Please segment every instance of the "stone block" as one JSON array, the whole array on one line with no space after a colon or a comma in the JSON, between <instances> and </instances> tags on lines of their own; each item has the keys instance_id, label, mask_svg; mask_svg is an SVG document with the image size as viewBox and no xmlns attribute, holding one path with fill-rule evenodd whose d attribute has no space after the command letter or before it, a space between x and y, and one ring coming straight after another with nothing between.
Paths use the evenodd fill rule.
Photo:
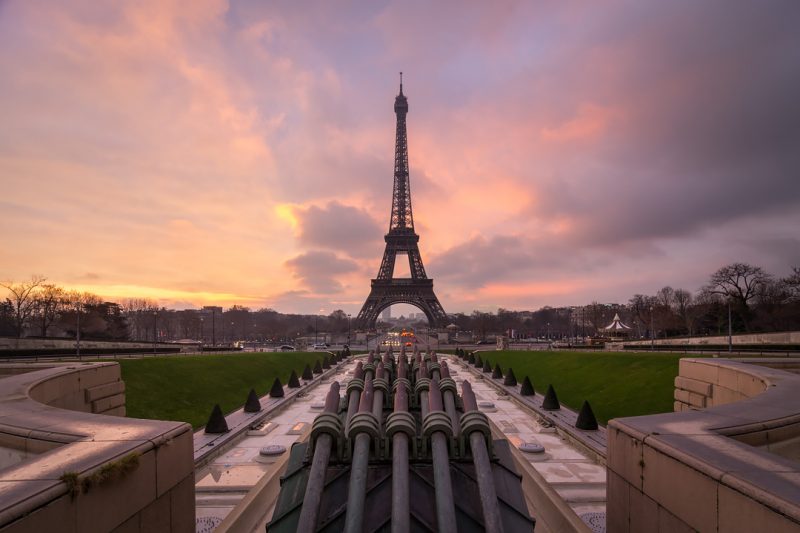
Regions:
<instances>
[{"instance_id":1,"label":"stone block","mask_svg":"<svg viewBox=\"0 0 800 533\"><path fill-rule=\"evenodd\" d=\"M674 380L674 384L676 388L685 390L690 392L694 392L706 396L711 396L712 389L711 384L700 380L680 376L676 376Z\"/></svg>"},{"instance_id":2,"label":"stone block","mask_svg":"<svg viewBox=\"0 0 800 533\"><path fill-rule=\"evenodd\" d=\"M716 384L732 390L738 390L739 373L741 374L740 369L720 366L718 372L718 378Z\"/></svg>"},{"instance_id":3,"label":"stone block","mask_svg":"<svg viewBox=\"0 0 800 533\"><path fill-rule=\"evenodd\" d=\"M690 392L688 398L688 404L693 407L700 408L706 408L706 397L700 394Z\"/></svg>"},{"instance_id":4,"label":"stone block","mask_svg":"<svg viewBox=\"0 0 800 533\"><path fill-rule=\"evenodd\" d=\"M690 392L687 390L679 389L675 389L673 395L674 400L687 404L689 403L689 398Z\"/></svg>"},{"instance_id":5,"label":"stone block","mask_svg":"<svg viewBox=\"0 0 800 533\"><path fill-rule=\"evenodd\" d=\"M194 533L196 529L195 509L196 511L195 500L194 475L191 474L170 491L171 511L171 533Z\"/></svg>"},{"instance_id":6,"label":"stone block","mask_svg":"<svg viewBox=\"0 0 800 533\"><path fill-rule=\"evenodd\" d=\"M140 512L140 528L142 532L165 533L169 533L171 526L171 507L170 494L165 494L157 499Z\"/></svg>"},{"instance_id":7,"label":"stone block","mask_svg":"<svg viewBox=\"0 0 800 533\"><path fill-rule=\"evenodd\" d=\"M61 533L78 533L77 520L77 507L69 495L65 495L31 512L1 529L2 533L24 533L54 531Z\"/></svg>"},{"instance_id":8,"label":"stone block","mask_svg":"<svg viewBox=\"0 0 800 533\"><path fill-rule=\"evenodd\" d=\"M118 381L85 389L85 400L88 402L124 393L125 389L125 385L123 381Z\"/></svg>"},{"instance_id":9,"label":"stone block","mask_svg":"<svg viewBox=\"0 0 800 533\"><path fill-rule=\"evenodd\" d=\"M716 384L713 389L714 405L722 405L737 402L746 398L739 392Z\"/></svg>"},{"instance_id":10,"label":"stone block","mask_svg":"<svg viewBox=\"0 0 800 533\"><path fill-rule=\"evenodd\" d=\"M138 513L131 517L122 524L114 529L112 533L140 533L148 530L141 529L141 513Z\"/></svg>"},{"instance_id":11,"label":"stone block","mask_svg":"<svg viewBox=\"0 0 800 533\"><path fill-rule=\"evenodd\" d=\"M100 413L101 414L111 416L126 417L126 406L122 405Z\"/></svg>"},{"instance_id":12,"label":"stone block","mask_svg":"<svg viewBox=\"0 0 800 533\"><path fill-rule=\"evenodd\" d=\"M710 364L705 362L687 359L681 359L679 362L679 376L688 378L707 383L717 383L718 375L718 366L712 363Z\"/></svg>"},{"instance_id":13,"label":"stone block","mask_svg":"<svg viewBox=\"0 0 800 533\"><path fill-rule=\"evenodd\" d=\"M658 531L658 505L651 499L646 496L641 492L631 487L629 496L630 502L630 509L629 513L630 519L630 532L653 532Z\"/></svg>"},{"instance_id":14,"label":"stone block","mask_svg":"<svg viewBox=\"0 0 800 533\"><path fill-rule=\"evenodd\" d=\"M78 506L77 518L78 530L82 533L104 532L113 530L134 515L138 513L156 498L156 468L155 451L152 450L139 456L139 463L137 467L120 478L109 481L97 487L93 487L87 492L79 495L75 500Z\"/></svg>"},{"instance_id":15,"label":"stone block","mask_svg":"<svg viewBox=\"0 0 800 533\"><path fill-rule=\"evenodd\" d=\"M650 530L655 531L669 533L696 533L696 531L681 520L662 507L658 507L658 526L657 530Z\"/></svg>"},{"instance_id":16,"label":"stone block","mask_svg":"<svg viewBox=\"0 0 800 533\"><path fill-rule=\"evenodd\" d=\"M737 390L746 397L750 398L762 393L766 390L766 384L762 379L755 377L741 371L738 376Z\"/></svg>"},{"instance_id":17,"label":"stone block","mask_svg":"<svg viewBox=\"0 0 800 533\"><path fill-rule=\"evenodd\" d=\"M716 510L717 482L685 464L645 444L643 449L644 469L643 490L644 494L657 502L668 511L693 528L700 531L716 531Z\"/></svg>"},{"instance_id":18,"label":"stone block","mask_svg":"<svg viewBox=\"0 0 800 533\"><path fill-rule=\"evenodd\" d=\"M103 413L111 409L121 406L125 404L125 397L123 393L118 395L102 398L91 402L92 412L95 413Z\"/></svg>"},{"instance_id":19,"label":"stone block","mask_svg":"<svg viewBox=\"0 0 800 533\"><path fill-rule=\"evenodd\" d=\"M606 521L607 531L626 533L630 533L629 516L630 507L629 498L629 492L636 489L631 488L629 483L619 476L610 470L608 470L607 475L606 498Z\"/></svg>"},{"instance_id":20,"label":"stone block","mask_svg":"<svg viewBox=\"0 0 800 533\"><path fill-rule=\"evenodd\" d=\"M59 375L32 387L29 392L30 397L39 402L48 405L53 405L63 397L80 392L79 375L77 372L70 372L66 374Z\"/></svg>"},{"instance_id":21,"label":"stone block","mask_svg":"<svg viewBox=\"0 0 800 533\"><path fill-rule=\"evenodd\" d=\"M170 490L189 475L191 475L194 469L193 442L193 434L187 425L187 430L183 433L157 447L155 451L156 457L157 481L157 493L159 497Z\"/></svg>"},{"instance_id":22,"label":"stone block","mask_svg":"<svg viewBox=\"0 0 800 533\"><path fill-rule=\"evenodd\" d=\"M762 531L773 533L796 533L800 528L800 523L794 522L777 512L730 488L723 485L719 487L719 530L731 533Z\"/></svg>"},{"instance_id":23,"label":"stone block","mask_svg":"<svg viewBox=\"0 0 800 533\"><path fill-rule=\"evenodd\" d=\"M114 382L121 381L120 367L118 363L111 363L101 366L97 366L81 369L79 376L80 389L87 389Z\"/></svg>"},{"instance_id":24,"label":"stone block","mask_svg":"<svg viewBox=\"0 0 800 533\"><path fill-rule=\"evenodd\" d=\"M608 444L608 457L607 464L609 473L614 472L620 476L634 487L641 489L642 485L642 454L643 444L638 440L615 427L609 427L607 432Z\"/></svg>"}]
</instances>

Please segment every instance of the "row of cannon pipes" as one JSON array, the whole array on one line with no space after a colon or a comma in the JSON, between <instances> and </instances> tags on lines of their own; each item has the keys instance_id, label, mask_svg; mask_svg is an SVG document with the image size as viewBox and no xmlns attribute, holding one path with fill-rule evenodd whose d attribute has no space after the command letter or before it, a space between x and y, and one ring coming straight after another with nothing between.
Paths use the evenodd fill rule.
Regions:
<instances>
[{"instance_id":1,"label":"row of cannon pipes","mask_svg":"<svg viewBox=\"0 0 800 533\"><path fill-rule=\"evenodd\" d=\"M371 353L365 363L359 361L345 391L345 402L340 397L340 383L331 383L323 411L315 420L312 426L310 446L312 451L311 465L298 526L300 532L314 531L317 525L326 472L334 446L351 446L351 465L344 531L362 531L370 449L383 439L390 443L392 468L392 531L404 532L410 529L409 474L409 450L415 450L418 455L429 456L433 466L437 529L443 532L453 532L457 529L450 471L450 449L456 450L462 458L471 457L474 464L486 531L493 532L503 531L491 466L491 432L487 416L478 410L477 402L469 382L464 380L460 399L446 362L439 362L436 354L424 355L416 351L409 360L402 351L395 360L390 349L381 358ZM419 408L421 421L419 425L410 410L411 406ZM347 406L344 421L340 416L343 402ZM383 421L383 413L390 403L392 410Z\"/></svg>"}]
</instances>

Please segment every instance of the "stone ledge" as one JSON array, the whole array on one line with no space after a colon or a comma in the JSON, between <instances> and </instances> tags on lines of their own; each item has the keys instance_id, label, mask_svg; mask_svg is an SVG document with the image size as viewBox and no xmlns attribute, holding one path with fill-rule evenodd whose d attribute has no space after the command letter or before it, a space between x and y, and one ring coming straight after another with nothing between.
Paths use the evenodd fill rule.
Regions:
<instances>
[{"instance_id":1,"label":"stone ledge","mask_svg":"<svg viewBox=\"0 0 800 533\"><path fill-rule=\"evenodd\" d=\"M698 411L679 399L696 394L685 390L676 392L675 408L684 412L610 420L608 475L618 482L609 485L609 523L630 523L641 518L630 504L630 498L622 498L613 491L638 489L656 503L659 516L664 512L677 526L722 531L728 517L722 517L723 505L731 513L736 500L741 509L750 509L762 517L761 522L788 531L800 528L800 463L787 454L775 455L767 450L779 450L782 442L792 449L800 446L800 376L768 367L773 361L760 359L741 360L681 359L681 376L712 384L714 407ZM637 445L645 454L631 454L619 447L626 442ZM723 400L735 398L742 401L726 404ZM709 505L697 505L704 498L708 499ZM712 505L719 497L720 505Z\"/></svg>"},{"instance_id":2,"label":"stone ledge","mask_svg":"<svg viewBox=\"0 0 800 533\"><path fill-rule=\"evenodd\" d=\"M57 530L64 531L107 530L123 525L128 526L142 525L141 513L161 495L189 478L188 495L193 497L193 463L191 457L191 427L186 423L121 418L88 413L91 404L86 405L86 389L110 385L119 389L119 364L110 363L26 364L28 372L20 373L17 365L0 380L0 436L17 443L24 443L34 456L0 470L0 530L7 531ZM95 487L73 498L61 476L69 471L82 478L131 453L139 454L139 465L124 477ZM158 457L175 442L186 442L179 450L188 460L171 460L177 471L166 478ZM186 532L194 530L194 507L189 497L184 497L180 507L187 516L183 522L177 516L172 519L188 525L177 529ZM56 406L63 403L79 402L80 411L69 411ZM124 410L124 394L108 397L121 405L110 410ZM159 485L160 478L176 481Z\"/></svg>"}]
</instances>

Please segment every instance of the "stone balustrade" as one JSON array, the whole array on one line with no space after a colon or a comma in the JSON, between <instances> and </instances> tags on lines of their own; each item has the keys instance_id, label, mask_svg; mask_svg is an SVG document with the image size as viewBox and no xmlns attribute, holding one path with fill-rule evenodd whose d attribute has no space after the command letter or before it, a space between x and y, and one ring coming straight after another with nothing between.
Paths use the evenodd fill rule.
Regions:
<instances>
[{"instance_id":1,"label":"stone balustrade","mask_svg":"<svg viewBox=\"0 0 800 533\"><path fill-rule=\"evenodd\" d=\"M742 360L708 359L682 359L675 383L675 413L610 420L608 435L608 490L607 507L609 531L798 531L800 525L800 424L800 377L796 373L800 366L799 360L757 358Z\"/></svg>"},{"instance_id":2,"label":"stone balustrade","mask_svg":"<svg viewBox=\"0 0 800 533\"><path fill-rule=\"evenodd\" d=\"M0 528L0 532L35 531L91 532L96 531L193 531L195 527L194 512L194 483L191 427L184 423L124 418L124 388L118 363L93 363L0 365Z\"/></svg>"}]
</instances>

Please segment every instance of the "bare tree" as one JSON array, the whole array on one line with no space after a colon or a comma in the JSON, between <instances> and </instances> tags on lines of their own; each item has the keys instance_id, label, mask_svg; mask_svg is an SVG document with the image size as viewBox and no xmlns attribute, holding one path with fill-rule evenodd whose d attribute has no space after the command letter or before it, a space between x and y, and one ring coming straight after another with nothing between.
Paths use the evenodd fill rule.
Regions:
<instances>
[{"instance_id":1,"label":"bare tree","mask_svg":"<svg viewBox=\"0 0 800 533\"><path fill-rule=\"evenodd\" d=\"M35 296L35 290L46 281L45 277L38 275L33 275L29 281L17 283L13 282L0 282L0 286L6 288L9 292L9 299L13 308L14 324L17 337L21 337L25 327L29 320L35 310L36 303Z\"/></svg>"},{"instance_id":2,"label":"bare tree","mask_svg":"<svg viewBox=\"0 0 800 533\"><path fill-rule=\"evenodd\" d=\"M795 266L792 267L793 273L789 276L782 279L782 281L790 295L790 299L795 300L795 301L800 300L800 267Z\"/></svg>"},{"instance_id":3,"label":"bare tree","mask_svg":"<svg viewBox=\"0 0 800 533\"><path fill-rule=\"evenodd\" d=\"M764 285L772 279L762 268L743 263L734 263L721 268L712 275L709 283L703 290L708 293L724 296L736 307L747 331L749 329L750 303L759 293Z\"/></svg>"},{"instance_id":4,"label":"bare tree","mask_svg":"<svg viewBox=\"0 0 800 533\"><path fill-rule=\"evenodd\" d=\"M60 312L67 304L66 293L64 289L53 284L42 284L34 294L35 304L35 308L34 312L39 326L41 336L46 337L48 330L58 317Z\"/></svg>"}]
</instances>

